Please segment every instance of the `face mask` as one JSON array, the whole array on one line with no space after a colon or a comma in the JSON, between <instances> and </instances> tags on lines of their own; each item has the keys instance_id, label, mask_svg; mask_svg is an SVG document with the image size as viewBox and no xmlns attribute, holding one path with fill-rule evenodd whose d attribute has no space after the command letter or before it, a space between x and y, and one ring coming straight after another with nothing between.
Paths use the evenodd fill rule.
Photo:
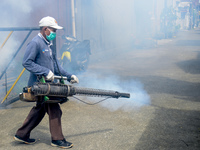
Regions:
<instances>
[{"instance_id":1,"label":"face mask","mask_svg":"<svg viewBox=\"0 0 200 150\"><path fill-rule=\"evenodd\" d=\"M47 28L50 32L50 34L48 35L46 35L47 40L51 41L55 39L56 35L56 33L51 31Z\"/></svg>"}]
</instances>

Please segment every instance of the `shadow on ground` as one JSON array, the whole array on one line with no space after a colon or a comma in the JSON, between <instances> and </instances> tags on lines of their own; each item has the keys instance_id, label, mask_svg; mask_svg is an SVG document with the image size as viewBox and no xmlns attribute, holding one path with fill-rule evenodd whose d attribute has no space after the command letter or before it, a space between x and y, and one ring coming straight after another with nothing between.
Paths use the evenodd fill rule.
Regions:
<instances>
[{"instance_id":1,"label":"shadow on ground","mask_svg":"<svg viewBox=\"0 0 200 150\"><path fill-rule=\"evenodd\" d=\"M177 110L173 109L158 108L155 112L155 118L150 121L145 131L139 140L139 141L134 149L137 150L147 149L149 150L170 149L182 150L186 149L199 150L200 146L200 127L199 129L200 121L200 112L198 111Z\"/></svg>"},{"instance_id":2,"label":"shadow on ground","mask_svg":"<svg viewBox=\"0 0 200 150\"><path fill-rule=\"evenodd\" d=\"M183 70L184 72L192 74L200 74L200 52L196 52L199 54L197 54L197 58L195 59L183 61L177 63L177 66ZM200 45L200 40L199 43Z\"/></svg>"},{"instance_id":3,"label":"shadow on ground","mask_svg":"<svg viewBox=\"0 0 200 150\"><path fill-rule=\"evenodd\" d=\"M200 83L195 83L179 80L171 79L166 77L156 76L147 76L143 77L135 77L138 79L145 85L144 87L148 94L163 94L161 93L173 95L177 97L179 97L179 99L199 102L200 98L200 92L199 94L200 88Z\"/></svg>"},{"instance_id":4,"label":"shadow on ground","mask_svg":"<svg viewBox=\"0 0 200 150\"><path fill-rule=\"evenodd\" d=\"M148 149L149 150L165 149L188 150L186 149L199 150L200 148L200 111L190 110L190 106L185 107L189 109L181 109L181 106L177 106L177 109L167 108L161 106L155 106L153 100L151 105L154 105L156 110L154 114L155 116L149 123L145 131L142 135L137 144L134 148L136 150ZM172 101L177 98L186 102L190 101L195 103L200 101L200 83L196 82L189 82L181 80L181 74L180 76L180 80L173 79L165 77L158 76L154 76L136 77L142 81L145 86L145 90L151 95L158 94L165 94L169 96L165 99L167 104L167 101ZM199 52L197 59L185 61L177 63L177 64L184 72L192 74L200 74L200 54ZM160 97L160 101L163 101L162 97ZM168 99L170 96L173 99ZM185 104L183 102L179 104Z\"/></svg>"}]
</instances>

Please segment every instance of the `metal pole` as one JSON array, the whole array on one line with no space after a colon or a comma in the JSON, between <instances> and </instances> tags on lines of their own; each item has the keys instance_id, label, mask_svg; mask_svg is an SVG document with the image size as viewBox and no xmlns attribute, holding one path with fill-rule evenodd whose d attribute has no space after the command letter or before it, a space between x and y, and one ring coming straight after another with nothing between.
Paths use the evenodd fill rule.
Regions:
<instances>
[{"instance_id":1,"label":"metal pole","mask_svg":"<svg viewBox=\"0 0 200 150\"><path fill-rule=\"evenodd\" d=\"M0 28L0 31L28 31L33 30L31 31L36 30L40 30L40 28L36 27L10 27L6 28Z\"/></svg>"},{"instance_id":2,"label":"metal pole","mask_svg":"<svg viewBox=\"0 0 200 150\"><path fill-rule=\"evenodd\" d=\"M74 0L71 0L71 7L72 21L72 33L74 38L76 38L76 34L75 25L75 15L74 4Z\"/></svg>"},{"instance_id":3,"label":"metal pole","mask_svg":"<svg viewBox=\"0 0 200 150\"><path fill-rule=\"evenodd\" d=\"M25 68L24 68L14 83L4 98L1 103L2 104L8 96L18 81L24 72L25 70Z\"/></svg>"},{"instance_id":4,"label":"metal pole","mask_svg":"<svg viewBox=\"0 0 200 150\"><path fill-rule=\"evenodd\" d=\"M11 31L1 46L0 50L2 47L3 49L3 47L13 32L14 31Z\"/></svg>"}]
</instances>

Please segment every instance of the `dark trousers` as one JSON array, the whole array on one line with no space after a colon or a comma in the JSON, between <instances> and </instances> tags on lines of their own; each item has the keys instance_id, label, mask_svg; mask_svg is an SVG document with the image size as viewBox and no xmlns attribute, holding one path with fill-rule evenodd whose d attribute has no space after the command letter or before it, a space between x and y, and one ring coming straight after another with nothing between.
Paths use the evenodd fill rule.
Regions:
<instances>
[{"instance_id":1,"label":"dark trousers","mask_svg":"<svg viewBox=\"0 0 200 150\"><path fill-rule=\"evenodd\" d=\"M25 120L22 126L17 130L16 135L17 135L22 138L29 138L30 136L31 131L39 124L47 112L47 113L49 116L49 124L51 136L52 140L63 140L64 138L63 134L62 133L61 120L62 112L58 103L46 103L40 104L42 103L37 103L35 107L33 107Z\"/></svg>"}]
</instances>

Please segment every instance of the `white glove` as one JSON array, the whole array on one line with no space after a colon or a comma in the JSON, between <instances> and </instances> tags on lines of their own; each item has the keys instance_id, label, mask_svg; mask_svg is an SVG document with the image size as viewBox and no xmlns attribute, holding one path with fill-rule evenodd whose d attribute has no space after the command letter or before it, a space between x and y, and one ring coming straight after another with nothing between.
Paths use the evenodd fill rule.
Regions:
<instances>
[{"instance_id":1,"label":"white glove","mask_svg":"<svg viewBox=\"0 0 200 150\"><path fill-rule=\"evenodd\" d=\"M71 76L71 81L70 82L71 84L75 83L79 83L79 79L74 75Z\"/></svg>"},{"instance_id":2,"label":"white glove","mask_svg":"<svg viewBox=\"0 0 200 150\"><path fill-rule=\"evenodd\" d=\"M50 70L47 76L46 75L46 80L49 81L53 81L54 79L54 73Z\"/></svg>"}]
</instances>

